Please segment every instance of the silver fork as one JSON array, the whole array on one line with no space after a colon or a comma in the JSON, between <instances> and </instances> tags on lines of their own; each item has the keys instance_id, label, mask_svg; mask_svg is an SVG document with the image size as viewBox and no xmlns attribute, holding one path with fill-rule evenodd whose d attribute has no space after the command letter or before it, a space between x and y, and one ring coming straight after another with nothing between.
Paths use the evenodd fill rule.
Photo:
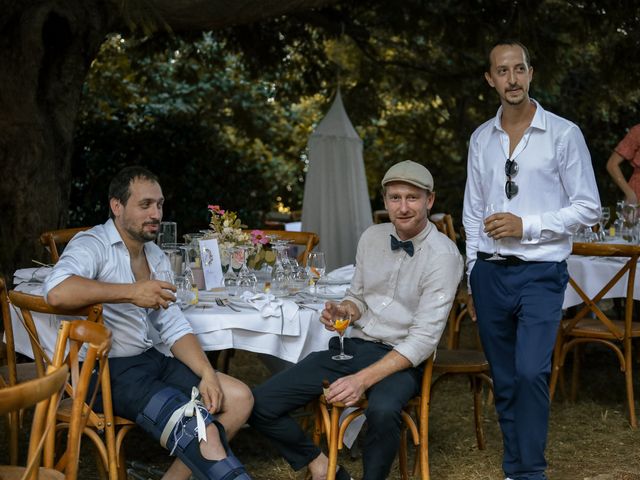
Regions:
<instances>
[{"instance_id":1,"label":"silver fork","mask_svg":"<svg viewBox=\"0 0 640 480\"><path fill-rule=\"evenodd\" d=\"M218 306L225 306L236 312L240 312L240 310L232 306L227 300L219 298L216 298L215 301Z\"/></svg>"}]
</instances>

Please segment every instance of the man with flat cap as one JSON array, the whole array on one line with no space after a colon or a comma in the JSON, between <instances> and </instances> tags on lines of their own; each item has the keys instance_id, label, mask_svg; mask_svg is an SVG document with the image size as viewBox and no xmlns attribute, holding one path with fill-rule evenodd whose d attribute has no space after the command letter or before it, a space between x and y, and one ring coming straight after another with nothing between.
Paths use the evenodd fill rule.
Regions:
<instances>
[{"instance_id":1,"label":"man with flat cap","mask_svg":"<svg viewBox=\"0 0 640 480\"><path fill-rule=\"evenodd\" d=\"M331 359L339 350L339 338L331 338L328 351L314 352L295 366L272 377L254 390L254 409L249 423L272 440L280 452L295 470L308 466L313 480L323 480L327 475L328 459L290 416L290 412L306 404L321 394L323 378L331 383L325 394L329 402L339 401L351 406L365 393L368 400L366 415L368 425L363 451L364 480L385 480L388 475L399 446L402 408L410 399L419 393L423 363L436 349L462 274L463 262L455 244L427 220L435 198L433 177L425 167L412 161L403 161L392 166L386 173L382 181L384 201L391 223L374 225L363 233L358 244L355 274L344 299L339 303L327 302L320 319L327 329L334 330L331 319L337 312L350 314L353 326L350 337L345 340L345 351L354 357L343 361ZM340 466L336 478L346 480L351 476Z\"/></svg>"}]
</instances>

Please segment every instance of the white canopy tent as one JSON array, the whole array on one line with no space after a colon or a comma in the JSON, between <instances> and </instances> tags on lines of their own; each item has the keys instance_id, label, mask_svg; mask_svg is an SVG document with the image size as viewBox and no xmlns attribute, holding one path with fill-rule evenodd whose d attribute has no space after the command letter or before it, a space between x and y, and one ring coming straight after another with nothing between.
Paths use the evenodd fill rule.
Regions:
<instances>
[{"instance_id":1,"label":"white canopy tent","mask_svg":"<svg viewBox=\"0 0 640 480\"><path fill-rule=\"evenodd\" d=\"M362 151L362 141L348 118L338 89L333 103L325 117L319 124L309 139L309 168L306 176L302 218L302 230L316 232L320 238L320 243L317 249L325 252L327 272L342 265L354 263L358 239L364 230L372 224L372 215Z\"/></svg>"}]
</instances>

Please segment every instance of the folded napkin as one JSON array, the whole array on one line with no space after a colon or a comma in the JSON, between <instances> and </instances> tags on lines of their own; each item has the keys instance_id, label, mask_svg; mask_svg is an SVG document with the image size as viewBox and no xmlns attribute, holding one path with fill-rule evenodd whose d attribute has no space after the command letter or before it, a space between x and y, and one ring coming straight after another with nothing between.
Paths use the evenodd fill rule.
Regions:
<instances>
[{"instance_id":1,"label":"folded napkin","mask_svg":"<svg viewBox=\"0 0 640 480\"><path fill-rule=\"evenodd\" d=\"M336 269L332 271L327 274L327 278L331 280L342 281L346 283L350 283L355 271L355 265L351 264Z\"/></svg>"},{"instance_id":2,"label":"folded napkin","mask_svg":"<svg viewBox=\"0 0 640 480\"><path fill-rule=\"evenodd\" d=\"M240 295L240 299L260 312L262 317L266 318L272 316L281 317L282 311L283 301L272 294L260 293L254 293L246 291Z\"/></svg>"},{"instance_id":3,"label":"folded napkin","mask_svg":"<svg viewBox=\"0 0 640 480\"><path fill-rule=\"evenodd\" d=\"M16 270L14 274L14 284L17 285L21 283L30 282L44 282L51 272L53 267L45 266L35 268L25 268Z\"/></svg>"}]
</instances>

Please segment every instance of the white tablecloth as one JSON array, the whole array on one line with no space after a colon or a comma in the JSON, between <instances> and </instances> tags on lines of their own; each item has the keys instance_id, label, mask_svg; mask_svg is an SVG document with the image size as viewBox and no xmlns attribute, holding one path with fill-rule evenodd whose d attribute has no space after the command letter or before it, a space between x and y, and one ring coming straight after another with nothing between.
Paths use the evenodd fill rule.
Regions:
<instances>
[{"instance_id":1,"label":"white tablecloth","mask_svg":"<svg viewBox=\"0 0 640 480\"><path fill-rule=\"evenodd\" d=\"M620 257L590 257L571 255L567 261L569 274L584 291L588 295L591 297L595 296L611 279L622 267L628 258ZM605 294L604 298L625 298L628 274L626 274ZM570 284L566 288L563 309L582 303L582 300ZM636 281L634 288L634 299L640 300L640 282Z\"/></svg>"},{"instance_id":2,"label":"white tablecloth","mask_svg":"<svg viewBox=\"0 0 640 480\"><path fill-rule=\"evenodd\" d=\"M243 309L239 312L235 312L228 308L206 303L206 309L196 306L186 310L185 315L192 325L195 333L205 351L233 348L268 354L290 362L296 363L312 352L326 349L329 340L335 333L327 331L318 319L319 313L309 309L299 309L290 301L284 308L284 322L279 315L263 318L257 310ZM49 355L53 354L59 321L54 315L33 314L42 345ZM15 339L16 351L28 356L32 356L31 346L26 332L18 316L17 310L12 306L11 311ZM42 283L23 283L15 287L19 290L38 295L42 295ZM167 346L161 343L156 333L154 338L157 342L156 348L165 353L169 353Z\"/></svg>"}]
</instances>

